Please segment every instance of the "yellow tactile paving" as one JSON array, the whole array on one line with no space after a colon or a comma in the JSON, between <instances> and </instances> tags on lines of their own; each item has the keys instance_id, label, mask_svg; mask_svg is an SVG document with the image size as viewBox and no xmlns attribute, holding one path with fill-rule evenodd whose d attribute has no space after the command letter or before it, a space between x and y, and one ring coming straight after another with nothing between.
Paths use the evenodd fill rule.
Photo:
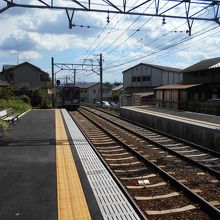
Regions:
<instances>
[{"instance_id":1,"label":"yellow tactile paving","mask_svg":"<svg viewBox=\"0 0 220 220\"><path fill-rule=\"evenodd\" d=\"M73 159L72 152L68 141L67 136L61 115L60 110L56 110L56 159L57 179L58 213L58 220L90 220L91 218L85 197L83 191L74 160Z\"/></svg>"}]
</instances>

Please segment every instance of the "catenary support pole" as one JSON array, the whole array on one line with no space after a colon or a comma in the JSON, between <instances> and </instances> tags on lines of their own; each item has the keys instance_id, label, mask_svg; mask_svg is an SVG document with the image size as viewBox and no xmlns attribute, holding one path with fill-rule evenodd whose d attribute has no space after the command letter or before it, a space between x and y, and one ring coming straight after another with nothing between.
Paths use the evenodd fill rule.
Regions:
<instances>
[{"instance_id":1,"label":"catenary support pole","mask_svg":"<svg viewBox=\"0 0 220 220\"><path fill-rule=\"evenodd\" d=\"M100 63L99 61L100 65L100 104L102 108L103 93L102 89L103 90L102 88L103 86L102 83L103 77L103 73L102 58L102 54L100 54Z\"/></svg>"},{"instance_id":2,"label":"catenary support pole","mask_svg":"<svg viewBox=\"0 0 220 220\"><path fill-rule=\"evenodd\" d=\"M54 59L52 56L51 60L52 74L52 106L54 109L55 105L55 93L54 78Z\"/></svg>"}]
</instances>

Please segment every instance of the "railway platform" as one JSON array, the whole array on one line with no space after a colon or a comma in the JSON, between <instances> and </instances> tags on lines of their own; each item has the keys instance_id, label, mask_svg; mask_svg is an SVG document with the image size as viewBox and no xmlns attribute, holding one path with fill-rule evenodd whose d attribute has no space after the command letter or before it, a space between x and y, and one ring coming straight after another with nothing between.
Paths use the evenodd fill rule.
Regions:
<instances>
[{"instance_id":1,"label":"railway platform","mask_svg":"<svg viewBox=\"0 0 220 220\"><path fill-rule=\"evenodd\" d=\"M220 117L212 115L196 113L195 112L179 111L165 109L148 106L131 106L127 107L120 107L120 115L125 118L132 121L136 122L149 127L177 137L209 148L214 150L220 152Z\"/></svg>"},{"instance_id":2,"label":"railway platform","mask_svg":"<svg viewBox=\"0 0 220 220\"><path fill-rule=\"evenodd\" d=\"M44 220L80 220L92 219L96 220L109 219L129 219L134 220L139 219L138 215L102 163L93 151L88 142L65 109L59 110L52 109L50 110L32 110L23 115L20 119L18 123L7 132L0 141L0 219L9 220L13 219Z\"/></svg>"}]
</instances>

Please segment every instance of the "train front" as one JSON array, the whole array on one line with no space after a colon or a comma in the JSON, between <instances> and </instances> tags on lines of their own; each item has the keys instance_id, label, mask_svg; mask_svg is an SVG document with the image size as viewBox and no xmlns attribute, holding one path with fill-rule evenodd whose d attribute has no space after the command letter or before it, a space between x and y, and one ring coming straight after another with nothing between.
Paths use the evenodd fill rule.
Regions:
<instances>
[{"instance_id":1,"label":"train front","mask_svg":"<svg viewBox=\"0 0 220 220\"><path fill-rule=\"evenodd\" d=\"M67 109L75 109L79 107L80 105L80 88L76 86L67 85L63 87L62 98L62 107L66 108Z\"/></svg>"}]
</instances>

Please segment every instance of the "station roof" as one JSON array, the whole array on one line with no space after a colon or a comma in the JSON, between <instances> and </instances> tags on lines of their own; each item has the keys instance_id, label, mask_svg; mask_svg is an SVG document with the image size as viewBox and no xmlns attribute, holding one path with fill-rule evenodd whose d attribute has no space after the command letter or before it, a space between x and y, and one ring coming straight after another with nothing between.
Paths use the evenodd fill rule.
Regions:
<instances>
[{"instance_id":1,"label":"station roof","mask_svg":"<svg viewBox=\"0 0 220 220\"><path fill-rule=\"evenodd\" d=\"M215 57L217 58L214 58L203 60L191 66L186 68L187 69L182 70L182 73L192 72L196 71L209 69L211 67L219 63L220 63L220 57Z\"/></svg>"},{"instance_id":2,"label":"station roof","mask_svg":"<svg viewBox=\"0 0 220 220\"><path fill-rule=\"evenodd\" d=\"M198 86L203 85L201 84L171 84L169 85L165 85L155 88L155 90L164 90L175 89L179 89L179 90L183 89L187 89Z\"/></svg>"},{"instance_id":3,"label":"station roof","mask_svg":"<svg viewBox=\"0 0 220 220\"><path fill-rule=\"evenodd\" d=\"M123 71L122 73L123 73L140 65L143 65L153 67L161 70L173 72L180 72L181 70L181 69L169 67L157 65L144 63L140 63L132 67L130 67L130 68Z\"/></svg>"}]
</instances>

